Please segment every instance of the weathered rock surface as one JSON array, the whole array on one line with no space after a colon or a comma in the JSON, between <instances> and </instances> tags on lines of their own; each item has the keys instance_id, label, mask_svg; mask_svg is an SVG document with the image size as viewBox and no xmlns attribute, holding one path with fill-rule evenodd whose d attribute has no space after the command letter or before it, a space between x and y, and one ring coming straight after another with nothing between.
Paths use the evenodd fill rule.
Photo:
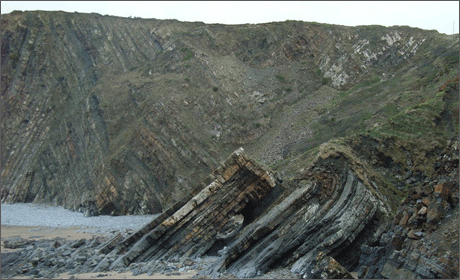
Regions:
<instances>
[{"instance_id":1,"label":"weathered rock surface","mask_svg":"<svg viewBox=\"0 0 460 280\"><path fill-rule=\"evenodd\" d=\"M202 274L214 277L261 277L267 272L289 269L288 277L349 277L346 271L355 271L362 278L458 278L458 37L405 27L360 26L356 28L300 22L291 22L233 26L113 17L55 12L16 12L2 17L2 144L1 157L2 203L25 202L49 202L91 215L162 213L138 231L128 236L117 234L105 241L78 241L72 244L58 241L45 250L33 241L18 240L14 246L25 246L21 251L5 255L9 275L26 274L33 277L50 277L65 270L75 273L116 269L120 271L180 273L177 269L200 268ZM259 162L270 165L274 172L246 156L241 149L232 154L240 145ZM222 164L217 164L230 154L230 158Z\"/></svg>"},{"instance_id":2,"label":"weathered rock surface","mask_svg":"<svg viewBox=\"0 0 460 280\"><path fill-rule=\"evenodd\" d=\"M136 262L146 263L149 273L165 270L162 261L175 262L185 262L187 258L194 259L217 252L219 256L212 266L202 271L201 274L219 277L223 272L241 278L251 278L265 273L277 266L290 266L293 274L310 277L312 269L326 273L331 277L346 277L347 273L332 257L337 259L350 268L356 267L361 244L374 242L380 238L388 210L376 191L362 182L349 158L344 153L327 151L319 158L309 174L311 181L284 198L280 197L276 202L269 203L270 209L265 212L260 210L259 200L266 200L275 185L275 180L268 170L247 158L240 148L213 174L214 181L179 209L159 217L131 236L113 246L113 241L102 246L99 251L107 252L106 247L113 248L93 270L122 269ZM229 228L236 232L232 232L227 240L227 233ZM256 207L264 215L255 215ZM318 254L327 258L318 262ZM272 194L270 199L274 200L277 196ZM226 237L222 242L222 234Z\"/></svg>"},{"instance_id":3,"label":"weathered rock surface","mask_svg":"<svg viewBox=\"0 0 460 280\"><path fill-rule=\"evenodd\" d=\"M333 258L326 255L321 252L320 251L314 261L311 262L314 264L314 268L309 272L307 274L304 278L311 279L354 279L350 273L344 268L335 260Z\"/></svg>"},{"instance_id":4,"label":"weathered rock surface","mask_svg":"<svg viewBox=\"0 0 460 280\"><path fill-rule=\"evenodd\" d=\"M140 230L118 244L105 258L108 262L103 262L96 267L95 271L106 269L110 259L117 258L110 266L111 269L127 267L133 262L149 262L148 266L154 271L159 260L176 261L186 258L195 258L203 255L219 240L228 238L242 227L243 219L250 219L256 209L257 202L271 191L275 185L275 180L272 174L262 166L246 157L242 148L232 154L209 178L214 180L177 210L173 209L160 216ZM104 252L108 251L105 247L100 249Z\"/></svg>"},{"instance_id":5,"label":"weathered rock surface","mask_svg":"<svg viewBox=\"0 0 460 280\"><path fill-rule=\"evenodd\" d=\"M338 153L319 158L310 174L311 182L296 190L259 219L244 229L239 236L226 250L224 255L219 259L211 270L206 272L216 277L225 270L229 273L241 278L250 278L265 273L270 269L279 266L290 266L292 273L308 277L315 264L315 259L320 252L338 259L349 267L355 267L359 254L359 244L367 242L373 242L381 233L387 213L387 208L380 198L359 179L348 160L343 154Z\"/></svg>"},{"instance_id":6,"label":"weathered rock surface","mask_svg":"<svg viewBox=\"0 0 460 280\"><path fill-rule=\"evenodd\" d=\"M18 246L28 246L21 251L2 255L2 269L8 277L19 275L49 278L65 271L75 274L93 271L130 271L135 275L158 272L167 275L179 275L182 271L196 270L202 277L263 278L264 274L294 278L352 279L350 271L358 271L358 278L454 278L458 276L458 235L458 216L458 158L455 154L458 145L455 141L436 164L445 167L437 171L438 181L432 180L432 187L422 187L405 199L398 213L408 212L413 207L416 222L400 225L401 213L389 224L389 206L379 191L380 179L371 176L371 169L346 148L330 144L322 146L319 156L300 182L303 186L291 192L283 188L281 180L276 180L269 169L248 158L242 149L235 151L207 180L208 185L194 196L175 205L137 231L128 235L117 233L107 239L78 240L71 242L63 240L40 241L22 240ZM429 200L444 206L445 213L436 224L426 222ZM279 269L290 269L290 274L281 274ZM4 246L14 243L13 239L4 241Z\"/></svg>"},{"instance_id":7,"label":"weathered rock surface","mask_svg":"<svg viewBox=\"0 0 460 280\"><path fill-rule=\"evenodd\" d=\"M436 173L431 180L423 183L416 189L403 201L393 222L393 228L383 235L378 246L371 247L364 245L361 249L359 278L386 278L395 279L458 278L459 274L458 223L458 171L458 140L451 144L436 161Z\"/></svg>"},{"instance_id":8,"label":"weathered rock surface","mask_svg":"<svg viewBox=\"0 0 460 280\"><path fill-rule=\"evenodd\" d=\"M130 19L88 14L37 11L2 14L2 82L1 86L2 110L2 203L25 202L50 203L92 215L161 213L191 193L218 164L241 145L256 158L269 165L298 155L334 137L341 137L364 127L369 128L387 118L394 106L404 111L405 107L431 97L428 85L441 83L452 76L450 70L458 67L458 37L405 27L362 26L356 28L300 22L289 22L231 26L149 19ZM291 173L304 167L281 164L277 171ZM367 85L380 87L375 94Z\"/></svg>"}]
</instances>

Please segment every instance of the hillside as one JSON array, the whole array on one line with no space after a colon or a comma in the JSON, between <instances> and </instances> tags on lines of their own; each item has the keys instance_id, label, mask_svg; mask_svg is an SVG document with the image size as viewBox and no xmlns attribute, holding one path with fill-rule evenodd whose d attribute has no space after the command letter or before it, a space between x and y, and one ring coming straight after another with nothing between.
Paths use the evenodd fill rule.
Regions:
<instances>
[{"instance_id":1,"label":"hillside","mask_svg":"<svg viewBox=\"0 0 460 280\"><path fill-rule=\"evenodd\" d=\"M38 12L15 12L2 16L2 202L31 202L50 203L90 214L125 214L158 213L192 190L235 149L241 146L254 158L272 167L288 180L298 176L321 144L331 139L365 133L374 141L384 141L389 135L400 136L389 124L402 122L401 130L420 130L409 135L416 139L429 138L430 146L424 145L420 155L434 154L421 162L413 158L412 173L419 171L422 177L429 173L436 152L445 147L447 140L458 135L458 100L448 94L440 100L438 88L458 75L458 36L441 35L436 32L404 27L361 26L356 28L293 21L252 25L210 25L169 20L129 19L89 14ZM426 116L404 113L419 105ZM394 179L393 184L402 186L409 178ZM409 138L401 137L402 145L413 145ZM423 104L437 106L435 111L424 109ZM404 160L398 157L402 169L407 168Z\"/></svg>"}]
</instances>

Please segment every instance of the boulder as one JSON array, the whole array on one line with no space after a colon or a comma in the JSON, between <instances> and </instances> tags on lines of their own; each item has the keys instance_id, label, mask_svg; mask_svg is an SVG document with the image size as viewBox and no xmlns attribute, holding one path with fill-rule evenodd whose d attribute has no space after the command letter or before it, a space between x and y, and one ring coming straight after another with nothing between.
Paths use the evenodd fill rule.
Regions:
<instances>
[{"instance_id":1,"label":"boulder","mask_svg":"<svg viewBox=\"0 0 460 280\"><path fill-rule=\"evenodd\" d=\"M445 213L444 207L438 204L434 204L429 206L427 210L427 223L430 224L435 225L439 223L443 218Z\"/></svg>"},{"instance_id":2,"label":"boulder","mask_svg":"<svg viewBox=\"0 0 460 280\"><path fill-rule=\"evenodd\" d=\"M435 197L439 197L447 201L450 197L451 195L452 183L448 182L443 182L443 183L436 185L434 189L434 193Z\"/></svg>"},{"instance_id":3,"label":"boulder","mask_svg":"<svg viewBox=\"0 0 460 280\"><path fill-rule=\"evenodd\" d=\"M308 271L304 276L304 278L311 279L354 279L350 273L333 258L327 255L320 251L312 263L312 270Z\"/></svg>"},{"instance_id":4,"label":"boulder","mask_svg":"<svg viewBox=\"0 0 460 280\"><path fill-rule=\"evenodd\" d=\"M7 238L3 241L3 247L11 249L24 248L28 245L31 244L31 240L28 240L17 236L13 237Z\"/></svg>"}]
</instances>

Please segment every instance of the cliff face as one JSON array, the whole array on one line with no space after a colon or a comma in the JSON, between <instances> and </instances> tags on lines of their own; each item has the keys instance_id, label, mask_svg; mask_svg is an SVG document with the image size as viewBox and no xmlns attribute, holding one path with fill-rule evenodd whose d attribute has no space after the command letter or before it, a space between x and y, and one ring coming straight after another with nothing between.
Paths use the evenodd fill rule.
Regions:
<instances>
[{"instance_id":1,"label":"cliff face","mask_svg":"<svg viewBox=\"0 0 460 280\"><path fill-rule=\"evenodd\" d=\"M16 12L2 16L2 86L1 161L2 203L25 202L50 203L92 215L163 213L142 229L123 240L118 236L99 247L94 258L79 270L125 269L133 263L145 272L163 271L166 261L175 262L208 254L220 256L204 273L215 277L226 272L239 277L252 277L278 267L288 267L293 274L305 278L333 277L350 278L348 271L356 270L361 278L415 278L458 277L458 179L459 90L458 69L459 38L407 27L360 26L355 28L292 21L252 25L211 25L147 19L128 19L89 14L54 12ZM241 149L231 153L241 146L255 160L249 159Z\"/></svg>"},{"instance_id":2,"label":"cliff face","mask_svg":"<svg viewBox=\"0 0 460 280\"><path fill-rule=\"evenodd\" d=\"M231 26L146 19L129 19L89 14L54 12L17 12L2 16L2 202L33 202L50 203L93 215L159 213L195 190L204 187L197 184L234 150L241 145L258 160L270 165L287 179L296 179L307 168L321 144L333 138L364 132L373 146L392 141L408 150L417 149L409 165L404 154L387 155L393 164L380 166L382 174L391 173L390 183L402 192L432 172L434 159L449 139L458 134L458 102L447 94L440 96L437 89L458 74L458 36L441 35L436 32L403 27L364 26L355 28L299 22L290 22ZM424 146L424 140L410 131L414 122L429 132L422 134L434 145ZM398 138L402 130L420 141L421 147L409 147L412 138ZM424 120L411 115L411 109L424 111ZM410 107L415 104L425 105L420 109ZM375 156L377 163L384 150ZM421 109L430 107L429 114Z\"/></svg>"}]
</instances>

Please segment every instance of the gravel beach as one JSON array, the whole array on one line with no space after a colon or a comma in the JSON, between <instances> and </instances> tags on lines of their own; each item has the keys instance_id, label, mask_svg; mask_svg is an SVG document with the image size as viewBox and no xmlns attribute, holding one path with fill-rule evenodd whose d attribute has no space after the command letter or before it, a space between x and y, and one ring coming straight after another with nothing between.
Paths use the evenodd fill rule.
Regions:
<instances>
[{"instance_id":1,"label":"gravel beach","mask_svg":"<svg viewBox=\"0 0 460 280\"><path fill-rule=\"evenodd\" d=\"M58 229L74 228L78 227L82 232L93 233L99 233L104 234L112 231L129 230L136 230L140 228L145 224L153 219L157 215L142 215L120 216L108 216L104 215L92 217L85 217L83 213L73 212L64 208L30 203L18 203L14 204L1 204L1 224L11 226L31 226L46 227Z\"/></svg>"}]
</instances>

